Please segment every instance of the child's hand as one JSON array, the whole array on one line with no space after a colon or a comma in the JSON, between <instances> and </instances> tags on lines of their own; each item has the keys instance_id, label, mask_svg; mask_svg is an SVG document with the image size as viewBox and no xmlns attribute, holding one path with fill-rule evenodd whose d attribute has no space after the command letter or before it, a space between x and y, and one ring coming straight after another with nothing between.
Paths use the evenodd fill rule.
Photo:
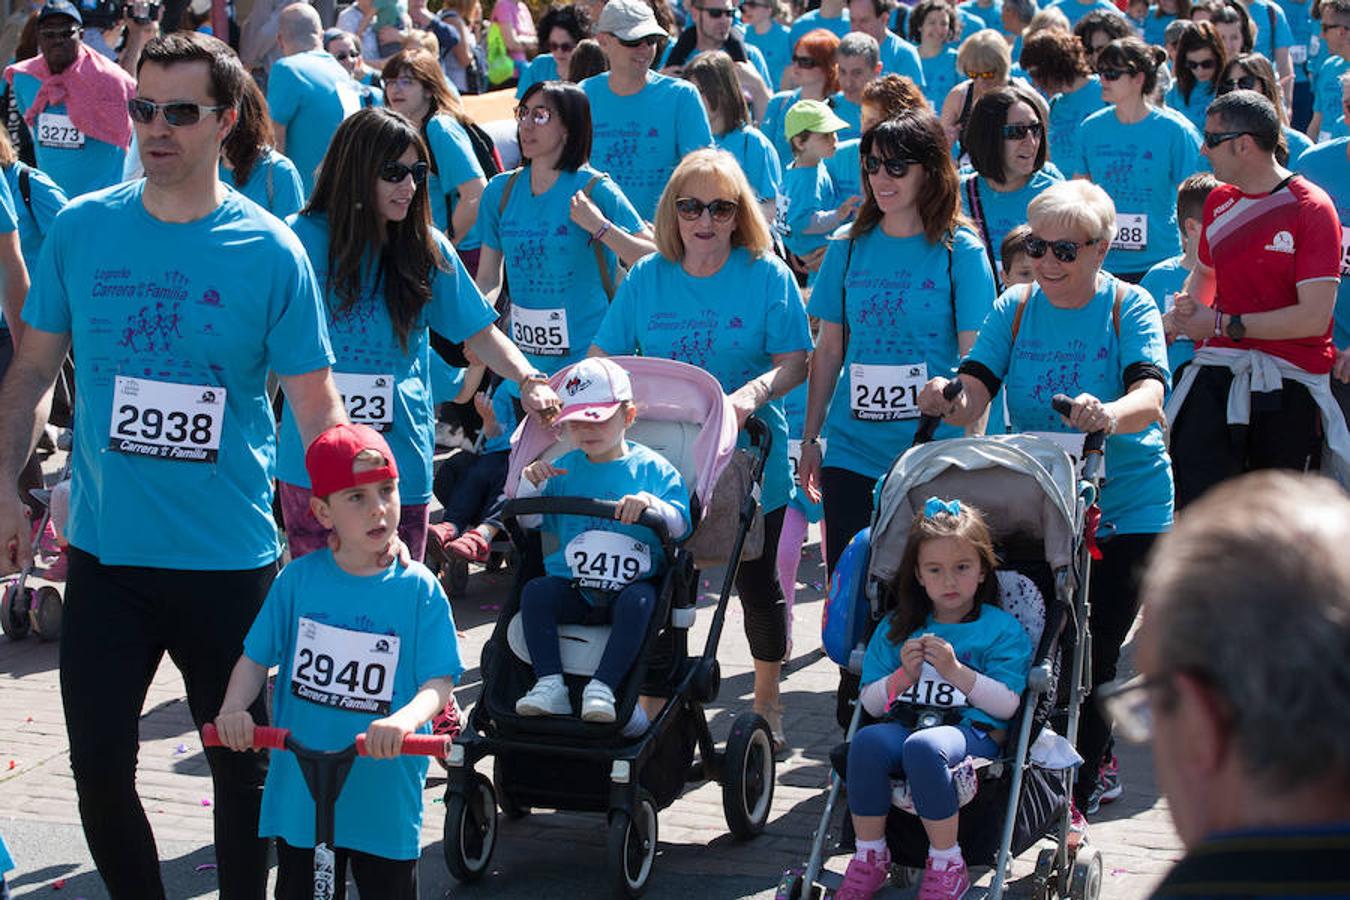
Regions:
<instances>
[{"instance_id":1,"label":"child's hand","mask_svg":"<svg viewBox=\"0 0 1350 900\"><path fill-rule=\"evenodd\" d=\"M911 684L918 680L924 660L923 638L911 638L902 645L900 653L902 666Z\"/></svg>"},{"instance_id":2,"label":"child's hand","mask_svg":"<svg viewBox=\"0 0 1350 900\"><path fill-rule=\"evenodd\" d=\"M401 711L388 717L371 722L366 729L366 755L375 759L387 759L400 756L403 737L414 731L420 723L412 722Z\"/></svg>"},{"instance_id":3,"label":"child's hand","mask_svg":"<svg viewBox=\"0 0 1350 900\"><path fill-rule=\"evenodd\" d=\"M618 502L618 507L614 517L624 524L635 524L642 512L651 506L650 498L641 494L633 494L622 497Z\"/></svg>"},{"instance_id":4,"label":"child's hand","mask_svg":"<svg viewBox=\"0 0 1350 900\"><path fill-rule=\"evenodd\" d=\"M923 636L920 640L922 644L923 660L931 664L942 677L950 682L954 682L959 672L964 668L955 655L950 643L936 635L929 634Z\"/></svg>"},{"instance_id":5,"label":"child's hand","mask_svg":"<svg viewBox=\"0 0 1350 900\"><path fill-rule=\"evenodd\" d=\"M547 462L539 460L526 466L522 471L522 475L537 487L550 478L559 475L566 474L567 470L558 468Z\"/></svg>"},{"instance_id":6,"label":"child's hand","mask_svg":"<svg viewBox=\"0 0 1350 900\"><path fill-rule=\"evenodd\" d=\"M855 195L845 200L836 210L836 215L839 221L843 222L853 217L862 204L862 197Z\"/></svg>"},{"instance_id":7,"label":"child's hand","mask_svg":"<svg viewBox=\"0 0 1350 900\"><path fill-rule=\"evenodd\" d=\"M496 419L491 400L488 396L486 392L479 392L475 394L473 399L475 408L483 422L485 428L489 427L490 422L495 427Z\"/></svg>"},{"instance_id":8,"label":"child's hand","mask_svg":"<svg viewBox=\"0 0 1350 900\"><path fill-rule=\"evenodd\" d=\"M255 724L250 713L246 710L236 710L227 712L222 710L214 721L221 743L233 750L240 751L253 749L253 740Z\"/></svg>"}]
</instances>

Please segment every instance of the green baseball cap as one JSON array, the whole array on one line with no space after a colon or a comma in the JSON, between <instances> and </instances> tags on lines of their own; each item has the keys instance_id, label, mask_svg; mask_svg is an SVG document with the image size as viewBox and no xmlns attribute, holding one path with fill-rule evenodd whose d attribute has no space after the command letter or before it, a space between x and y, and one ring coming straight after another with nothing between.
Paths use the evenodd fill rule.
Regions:
<instances>
[{"instance_id":1,"label":"green baseball cap","mask_svg":"<svg viewBox=\"0 0 1350 900\"><path fill-rule=\"evenodd\" d=\"M833 111L825 102L814 100L801 100L791 106L785 116L785 136L790 140L795 136L803 132L832 133L851 128L850 124L837 115Z\"/></svg>"}]
</instances>

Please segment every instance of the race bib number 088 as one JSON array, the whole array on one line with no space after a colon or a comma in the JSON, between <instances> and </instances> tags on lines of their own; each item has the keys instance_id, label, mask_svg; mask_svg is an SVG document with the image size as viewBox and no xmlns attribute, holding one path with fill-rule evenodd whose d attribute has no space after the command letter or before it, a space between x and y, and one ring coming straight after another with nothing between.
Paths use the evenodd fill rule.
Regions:
<instances>
[{"instance_id":1,"label":"race bib number 088","mask_svg":"<svg viewBox=\"0 0 1350 900\"><path fill-rule=\"evenodd\" d=\"M1112 249L1131 251L1138 251L1146 249L1148 244L1148 214L1134 214L1118 213L1117 218L1117 230L1115 238L1111 245Z\"/></svg>"},{"instance_id":2,"label":"race bib number 088","mask_svg":"<svg viewBox=\"0 0 1350 900\"><path fill-rule=\"evenodd\" d=\"M291 675L291 691L294 696L320 705L383 716L390 712L394 683L400 652L400 638L394 635L370 633L335 627L302 617L299 624Z\"/></svg>"},{"instance_id":3,"label":"race bib number 088","mask_svg":"<svg viewBox=\"0 0 1350 900\"><path fill-rule=\"evenodd\" d=\"M115 378L110 429L109 448L117 452L159 459L214 463L218 456L227 391L224 387L172 383L119 376Z\"/></svg>"}]
</instances>

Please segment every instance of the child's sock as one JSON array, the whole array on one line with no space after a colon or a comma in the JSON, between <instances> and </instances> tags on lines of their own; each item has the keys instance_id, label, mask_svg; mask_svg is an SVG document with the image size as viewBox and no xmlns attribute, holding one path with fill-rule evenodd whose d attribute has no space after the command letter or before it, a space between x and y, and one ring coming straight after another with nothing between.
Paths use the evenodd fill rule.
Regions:
<instances>
[{"instance_id":1,"label":"child's sock","mask_svg":"<svg viewBox=\"0 0 1350 900\"><path fill-rule=\"evenodd\" d=\"M647 729L650 723L647 715L641 704L637 703L628 721L621 730L622 737L634 738L643 734Z\"/></svg>"},{"instance_id":2,"label":"child's sock","mask_svg":"<svg viewBox=\"0 0 1350 900\"><path fill-rule=\"evenodd\" d=\"M860 859L865 860L869 859L869 853L874 855L874 858L879 859L888 856L888 849L884 837L880 839L867 841L860 839L856 840L856 849L855 856Z\"/></svg>"},{"instance_id":3,"label":"child's sock","mask_svg":"<svg viewBox=\"0 0 1350 900\"><path fill-rule=\"evenodd\" d=\"M928 855L935 860L941 862L959 861L962 857L960 845L956 843L949 848L941 850L931 847Z\"/></svg>"}]
</instances>

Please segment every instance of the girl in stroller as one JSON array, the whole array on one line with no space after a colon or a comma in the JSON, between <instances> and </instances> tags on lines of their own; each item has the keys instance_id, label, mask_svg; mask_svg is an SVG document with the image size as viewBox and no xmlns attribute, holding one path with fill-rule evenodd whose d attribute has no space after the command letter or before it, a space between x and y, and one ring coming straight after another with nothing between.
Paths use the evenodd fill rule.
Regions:
<instances>
[{"instance_id":1,"label":"girl in stroller","mask_svg":"<svg viewBox=\"0 0 1350 900\"><path fill-rule=\"evenodd\" d=\"M873 635L864 658L860 701L869 715L883 720L858 731L849 748L847 772L848 801L857 838L856 854L849 864L836 900L867 900L885 883L891 859L884 836L893 774L903 770L930 845L919 900L961 897L971 885L957 839L959 811L957 792L950 769L968 756L996 758L1024 687L1034 651L1026 631L1015 617L999 608L993 544L985 521L977 509L930 497L912 525L896 587L897 606Z\"/></svg>"}]
</instances>

